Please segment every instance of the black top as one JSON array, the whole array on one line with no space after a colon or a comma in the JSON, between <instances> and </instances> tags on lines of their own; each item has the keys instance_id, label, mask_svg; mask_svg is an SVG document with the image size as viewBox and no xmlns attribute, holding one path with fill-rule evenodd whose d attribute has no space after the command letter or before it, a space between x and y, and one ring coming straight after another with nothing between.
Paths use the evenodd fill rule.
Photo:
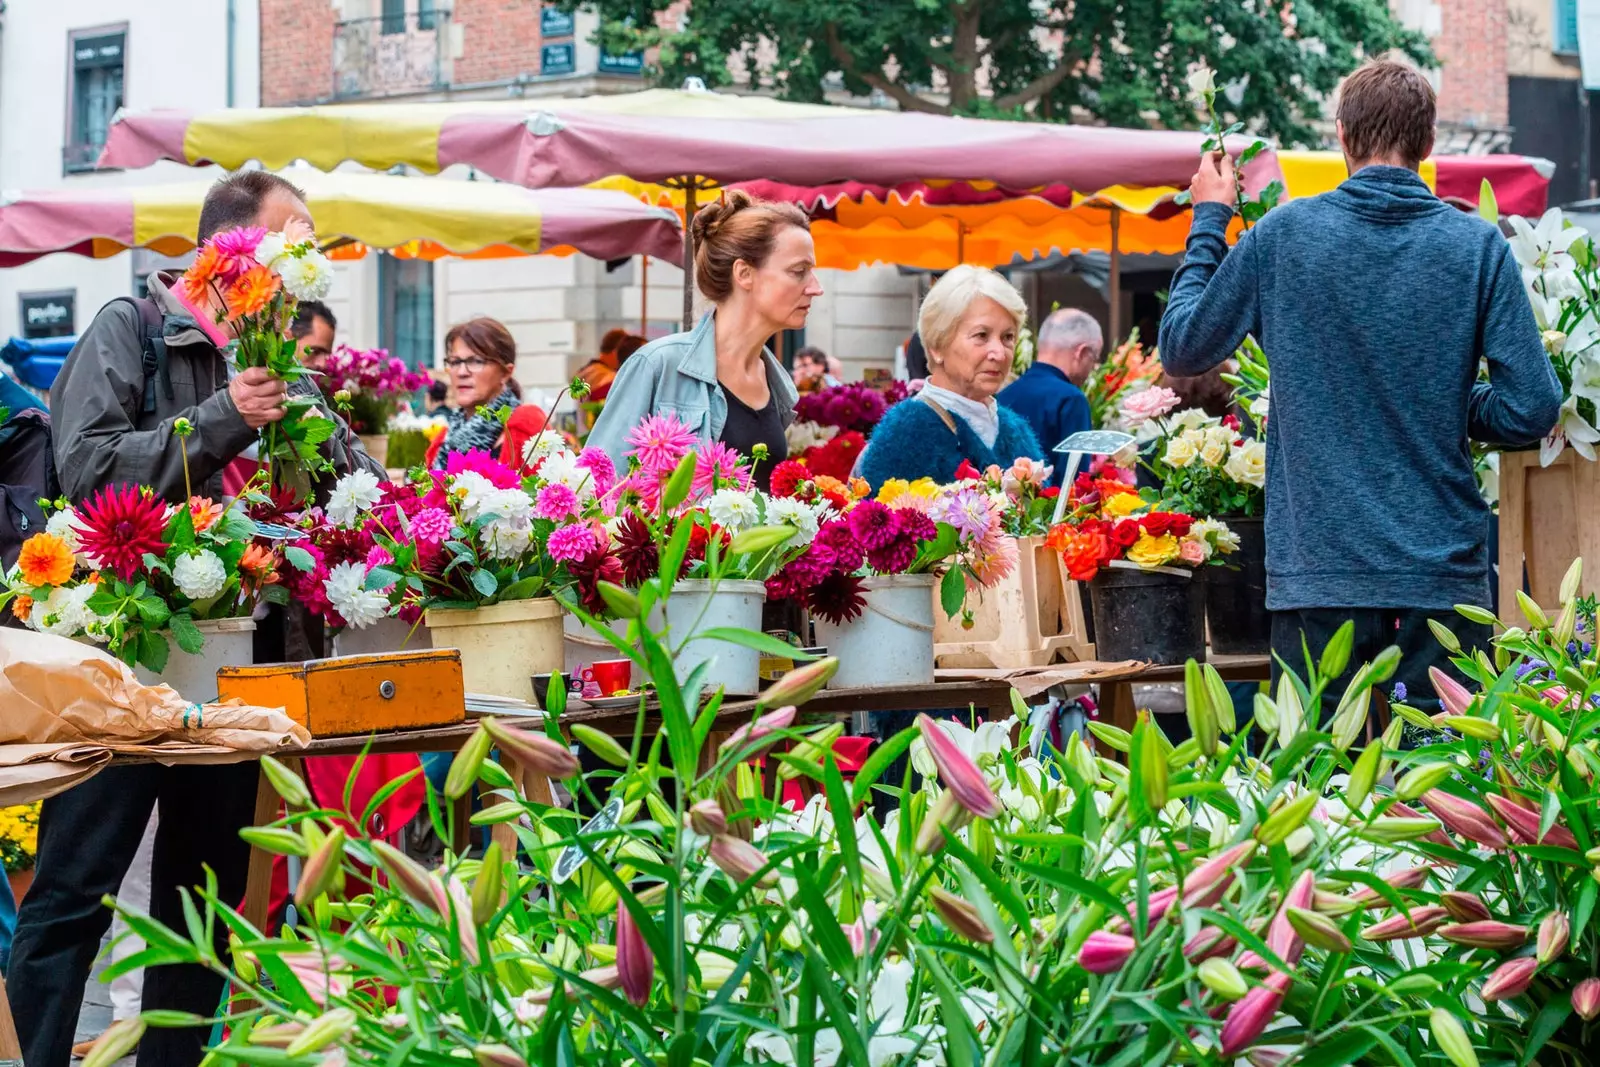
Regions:
<instances>
[{"instance_id":1,"label":"black top","mask_svg":"<svg viewBox=\"0 0 1600 1067\"><path fill-rule=\"evenodd\" d=\"M787 458L787 446L784 427L774 401L770 395L767 404L758 411L747 405L730 390L722 388L728 407L726 421L720 437L721 442L735 449L743 455L749 457L757 443L766 444L767 459L753 464L752 471L753 484L763 491L770 491L770 477L773 467Z\"/></svg>"}]
</instances>

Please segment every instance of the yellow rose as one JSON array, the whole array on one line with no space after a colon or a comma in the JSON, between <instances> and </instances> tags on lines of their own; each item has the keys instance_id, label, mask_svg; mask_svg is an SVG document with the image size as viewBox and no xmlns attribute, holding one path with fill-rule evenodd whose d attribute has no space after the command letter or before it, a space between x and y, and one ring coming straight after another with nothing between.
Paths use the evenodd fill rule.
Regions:
<instances>
[{"instance_id":1,"label":"yellow rose","mask_svg":"<svg viewBox=\"0 0 1600 1067\"><path fill-rule=\"evenodd\" d=\"M1206 431L1204 443L1200 449L1200 459L1209 467L1215 468L1220 466L1226 461L1232 441L1232 432L1223 427L1218 426Z\"/></svg>"},{"instance_id":2,"label":"yellow rose","mask_svg":"<svg viewBox=\"0 0 1600 1067\"><path fill-rule=\"evenodd\" d=\"M1232 449L1226 463L1225 472L1235 481L1242 484L1258 487L1264 486L1265 476L1265 445L1258 441L1248 441Z\"/></svg>"},{"instance_id":3,"label":"yellow rose","mask_svg":"<svg viewBox=\"0 0 1600 1067\"><path fill-rule=\"evenodd\" d=\"M1152 567L1164 565L1178 558L1180 551L1179 540L1171 534L1153 537L1147 533L1141 533L1140 537L1127 551L1126 555L1128 560L1142 567Z\"/></svg>"},{"instance_id":4,"label":"yellow rose","mask_svg":"<svg viewBox=\"0 0 1600 1067\"><path fill-rule=\"evenodd\" d=\"M1188 467L1198 455L1190 433L1186 432L1169 440L1164 457L1166 463L1173 467L1180 468Z\"/></svg>"},{"instance_id":5,"label":"yellow rose","mask_svg":"<svg viewBox=\"0 0 1600 1067\"><path fill-rule=\"evenodd\" d=\"M1104 502L1102 510L1107 515L1118 519L1125 518L1134 513L1144 509L1147 504L1135 493L1116 493Z\"/></svg>"},{"instance_id":6,"label":"yellow rose","mask_svg":"<svg viewBox=\"0 0 1600 1067\"><path fill-rule=\"evenodd\" d=\"M922 477L909 484L906 491L912 495L931 500L937 498L941 489L940 485L929 477Z\"/></svg>"},{"instance_id":7,"label":"yellow rose","mask_svg":"<svg viewBox=\"0 0 1600 1067\"><path fill-rule=\"evenodd\" d=\"M903 479L892 478L885 480L876 498L879 503L888 504L909 490L911 484Z\"/></svg>"}]
</instances>

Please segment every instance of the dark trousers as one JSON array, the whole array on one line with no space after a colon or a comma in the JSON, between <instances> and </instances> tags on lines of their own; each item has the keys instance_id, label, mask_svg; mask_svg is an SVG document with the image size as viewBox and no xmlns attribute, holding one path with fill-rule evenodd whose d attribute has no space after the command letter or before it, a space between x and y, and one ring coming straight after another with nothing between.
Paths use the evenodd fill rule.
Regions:
<instances>
[{"instance_id":1,"label":"dark trousers","mask_svg":"<svg viewBox=\"0 0 1600 1067\"><path fill-rule=\"evenodd\" d=\"M161 805L151 871L152 917L182 934L186 929L177 888L204 886L207 865L216 873L220 900L236 902L244 897L249 851L237 832L253 820L258 766L252 761L230 765L165 767L156 764L112 766L77 787L45 801L41 811L36 879L21 906L7 986L27 1067L67 1067L85 985L113 913L101 902L105 894L115 895L137 849L154 805ZM145 971L142 1007L192 1012L207 1019L216 1014L224 988L223 979L200 966L160 966ZM137 1055L140 1067L186 1067L199 1063L210 1029L150 1029L144 1035ZM226 951L226 926L217 922L218 950Z\"/></svg>"},{"instance_id":2,"label":"dark trousers","mask_svg":"<svg viewBox=\"0 0 1600 1067\"><path fill-rule=\"evenodd\" d=\"M1465 682L1449 662L1450 654L1437 640L1427 622L1432 618L1443 624L1457 637L1464 651L1489 647L1490 627L1470 622L1456 612L1413 609L1346 609L1320 608L1272 613L1271 643L1274 659L1272 670L1274 686L1285 664L1304 680L1306 672L1305 651L1308 647L1314 663L1319 660L1326 643L1346 620L1354 622L1354 645L1346 671L1324 690L1321 723L1325 727L1355 672L1390 645L1398 645L1402 654L1397 672L1381 691L1386 699L1404 693L1398 701L1432 715L1441 709L1429 677L1429 667L1438 666ZM1375 738L1381 729L1374 716L1369 718L1369 728ZM1382 702L1374 699L1371 716L1375 715Z\"/></svg>"}]
</instances>

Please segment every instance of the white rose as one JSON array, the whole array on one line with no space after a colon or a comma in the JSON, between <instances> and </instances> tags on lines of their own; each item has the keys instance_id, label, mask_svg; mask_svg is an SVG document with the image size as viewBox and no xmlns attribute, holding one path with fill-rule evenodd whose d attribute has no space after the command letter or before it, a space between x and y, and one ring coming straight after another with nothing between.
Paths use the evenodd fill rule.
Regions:
<instances>
[{"instance_id":1,"label":"white rose","mask_svg":"<svg viewBox=\"0 0 1600 1067\"><path fill-rule=\"evenodd\" d=\"M218 596L226 585L227 575L223 564L219 557L207 550L201 550L193 554L179 556L172 568L173 579L180 592L192 601L204 601Z\"/></svg>"},{"instance_id":2,"label":"white rose","mask_svg":"<svg viewBox=\"0 0 1600 1067\"><path fill-rule=\"evenodd\" d=\"M1174 467L1185 468L1195 461L1198 454L1195 437L1191 431L1187 431L1170 439L1164 455L1165 462Z\"/></svg>"},{"instance_id":3,"label":"white rose","mask_svg":"<svg viewBox=\"0 0 1600 1067\"><path fill-rule=\"evenodd\" d=\"M1237 483L1263 488L1265 480L1265 446L1260 441L1247 441L1242 444L1234 447L1228 456L1224 470Z\"/></svg>"},{"instance_id":4,"label":"white rose","mask_svg":"<svg viewBox=\"0 0 1600 1067\"><path fill-rule=\"evenodd\" d=\"M1231 434L1220 426L1205 432L1204 441L1199 450L1199 457L1206 466L1213 468L1221 466L1228 457ZM1215 431L1222 430L1220 434Z\"/></svg>"},{"instance_id":5,"label":"white rose","mask_svg":"<svg viewBox=\"0 0 1600 1067\"><path fill-rule=\"evenodd\" d=\"M1188 75L1186 81L1192 96L1202 103L1209 104L1210 99L1214 97L1216 90L1214 79L1214 74L1207 65L1201 64L1192 70Z\"/></svg>"}]
</instances>

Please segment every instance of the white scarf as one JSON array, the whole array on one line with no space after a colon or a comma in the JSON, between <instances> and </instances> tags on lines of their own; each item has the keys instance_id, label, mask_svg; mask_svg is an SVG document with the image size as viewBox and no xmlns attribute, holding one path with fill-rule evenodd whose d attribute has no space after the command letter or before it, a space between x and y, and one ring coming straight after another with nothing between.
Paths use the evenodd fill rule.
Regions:
<instances>
[{"instance_id":1,"label":"white scarf","mask_svg":"<svg viewBox=\"0 0 1600 1067\"><path fill-rule=\"evenodd\" d=\"M983 401L975 400L929 383L923 386L920 395L932 400L963 419L985 446L992 449L998 437L999 427L998 404L993 398Z\"/></svg>"}]
</instances>

